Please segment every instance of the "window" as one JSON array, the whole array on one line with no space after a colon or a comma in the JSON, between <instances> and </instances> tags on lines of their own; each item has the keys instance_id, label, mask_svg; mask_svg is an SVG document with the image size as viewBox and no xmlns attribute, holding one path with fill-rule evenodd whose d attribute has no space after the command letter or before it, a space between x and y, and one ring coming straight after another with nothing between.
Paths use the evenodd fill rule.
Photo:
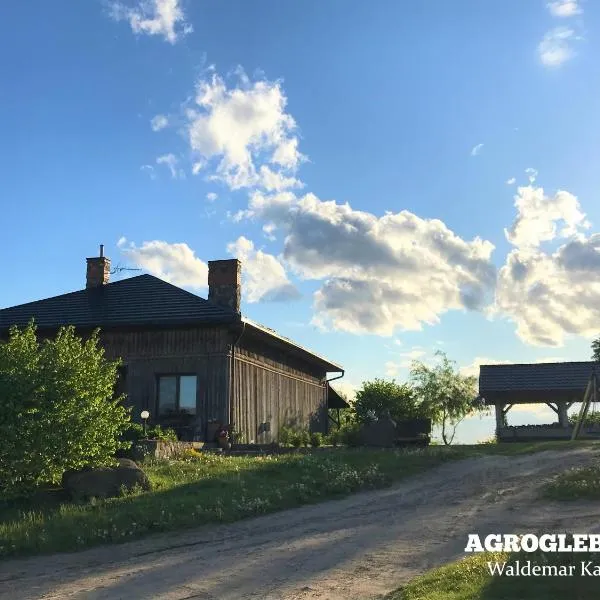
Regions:
<instances>
[{"instance_id":1,"label":"window","mask_svg":"<svg viewBox=\"0 0 600 600\"><path fill-rule=\"evenodd\" d=\"M158 413L160 417L175 412L181 412L192 415L196 415L196 403L197 377L194 375L167 375L158 377Z\"/></svg>"}]
</instances>

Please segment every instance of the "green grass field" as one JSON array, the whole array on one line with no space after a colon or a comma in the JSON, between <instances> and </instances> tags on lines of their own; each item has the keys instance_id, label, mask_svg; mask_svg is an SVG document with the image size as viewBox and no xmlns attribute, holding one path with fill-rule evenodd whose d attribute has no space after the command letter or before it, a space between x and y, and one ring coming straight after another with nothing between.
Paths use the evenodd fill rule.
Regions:
<instances>
[{"instance_id":1,"label":"green grass field","mask_svg":"<svg viewBox=\"0 0 600 600\"><path fill-rule=\"evenodd\" d=\"M434 446L419 450L389 450L341 449L304 454L250 457L229 457L209 454L187 461L165 461L143 465L153 485L153 491L111 499L79 504L64 499L60 490L44 490L32 499L18 503L0 505L0 557L6 557L75 550L100 544L124 542L155 532L173 531L210 523L227 522L342 496L358 491L383 487L447 461L493 453L513 455L566 447L565 443L554 443L460 446L450 447Z\"/></svg>"},{"instance_id":2,"label":"green grass field","mask_svg":"<svg viewBox=\"0 0 600 600\"><path fill-rule=\"evenodd\" d=\"M591 576L581 576L581 561L589 561L600 565L598 558L590 554L544 554L540 553L512 555L485 553L469 557L428 572L387 596L386 600L561 600L595 600L600 596L598 578ZM530 560L533 564L558 567L573 565L573 576L526 576L514 577L491 575L487 563L496 561L514 564L516 560L524 561Z\"/></svg>"}]
</instances>

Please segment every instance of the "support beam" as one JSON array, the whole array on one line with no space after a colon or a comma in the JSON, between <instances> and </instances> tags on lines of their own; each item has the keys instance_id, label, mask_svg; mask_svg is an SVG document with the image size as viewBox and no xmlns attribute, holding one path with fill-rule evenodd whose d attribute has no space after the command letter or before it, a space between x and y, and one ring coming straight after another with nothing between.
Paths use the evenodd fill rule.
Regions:
<instances>
[{"instance_id":1,"label":"support beam","mask_svg":"<svg viewBox=\"0 0 600 600\"><path fill-rule=\"evenodd\" d=\"M505 419L504 404L495 404L496 424L496 429L497 431L505 426Z\"/></svg>"},{"instance_id":2,"label":"support beam","mask_svg":"<svg viewBox=\"0 0 600 600\"><path fill-rule=\"evenodd\" d=\"M596 397L597 379L595 371L593 371L587 386L578 418L572 433L571 440L576 440L584 424L592 399L595 403Z\"/></svg>"},{"instance_id":3,"label":"support beam","mask_svg":"<svg viewBox=\"0 0 600 600\"><path fill-rule=\"evenodd\" d=\"M545 404L552 409L556 414L560 416L560 411L559 404L561 403L556 403L556 406L549 402Z\"/></svg>"},{"instance_id":4,"label":"support beam","mask_svg":"<svg viewBox=\"0 0 600 600\"><path fill-rule=\"evenodd\" d=\"M557 404L558 412L557 410L559 424L563 427L569 427L568 412L569 403L565 402L559 402Z\"/></svg>"}]
</instances>

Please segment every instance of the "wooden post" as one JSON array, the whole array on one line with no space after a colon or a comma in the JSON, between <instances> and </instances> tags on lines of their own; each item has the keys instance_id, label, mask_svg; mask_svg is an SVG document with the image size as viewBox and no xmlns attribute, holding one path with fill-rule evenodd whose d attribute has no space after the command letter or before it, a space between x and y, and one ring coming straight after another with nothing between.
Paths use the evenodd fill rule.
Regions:
<instances>
[{"instance_id":1,"label":"wooden post","mask_svg":"<svg viewBox=\"0 0 600 600\"><path fill-rule=\"evenodd\" d=\"M497 403L495 404L496 424L496 428L497 434L500 429L504 427L504 404Z\"/></svg>"},{"instance_id":2,"label":"wooden post","mask_svg":"<svg viewBox=\"0 0 600 600\"><path fill-rule=\"evenodd\" d=\"M557 402L558 412L558 416L559 424L565 428L569 426L568 415L568 402Z\"/></svg>"},{"instance_id":3,"label":"wooden post","mask_svg":"<svg viewBox=\"0 0 600 600\"><path fill-rule=\"evenodd\" d=\"M575 440L578 436L582 427L588 412L592 395L595 402L597 382L595 372L593 372L588 382L579 415L572 434L571 441Z\"/></svg>"}]
</instances>

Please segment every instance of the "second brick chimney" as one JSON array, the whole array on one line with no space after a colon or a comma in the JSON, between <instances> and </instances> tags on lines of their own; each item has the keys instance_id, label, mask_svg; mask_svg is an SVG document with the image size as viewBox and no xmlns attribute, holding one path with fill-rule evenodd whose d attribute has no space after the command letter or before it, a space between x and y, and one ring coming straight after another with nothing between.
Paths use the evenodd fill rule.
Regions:
<instances>
[{"instance_id":1,"label":"second brick chimney","mask_svg":"<svg viewBox=\"0 0 600 600\"><path fill-rule=\"evenodd\" d=\"M241 306L241 262L237 259L223 260L209 261L208 264L209 271L208 276L208 283L209 289L208 300L216 305L232 309L239 314Z\"/></svg>"},{"instance_id":2,"label":"second brick chimney","mask_svg":"<svg viewBox=\"0 0 600 600\"><path fill-rule=\"evenodd\" d=\"M100 244L100 255L97 257L87 258L86 288L97 288L109 283L110 271L110 259L104 256L104 246Z\"/></svg>"}]
</instances>

